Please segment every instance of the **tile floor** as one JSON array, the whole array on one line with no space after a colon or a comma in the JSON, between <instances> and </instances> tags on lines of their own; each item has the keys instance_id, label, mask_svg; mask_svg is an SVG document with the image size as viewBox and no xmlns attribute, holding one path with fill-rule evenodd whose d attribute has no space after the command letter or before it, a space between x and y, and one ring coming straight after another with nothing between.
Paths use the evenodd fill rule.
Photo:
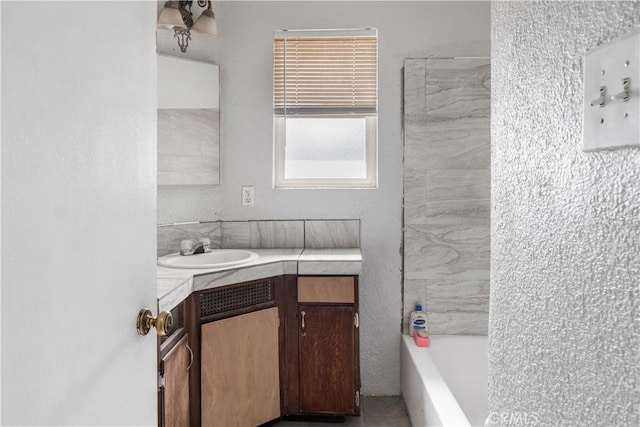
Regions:
<instances>
[{"instance_id":1,"label":"tile floor","mask_svg":"<svg viewBox=\"0 0 640 427\"><path fill-rule=\"evenodd\" d=\"M410 427L409 419L400 396L363 396L361 404L361 413L360 417L345 417L344 423L336 423L312 421L291 421L285 420L274 423L269 427L338 427L342 425L352 427Z\"/></svg>"}]
</instances>

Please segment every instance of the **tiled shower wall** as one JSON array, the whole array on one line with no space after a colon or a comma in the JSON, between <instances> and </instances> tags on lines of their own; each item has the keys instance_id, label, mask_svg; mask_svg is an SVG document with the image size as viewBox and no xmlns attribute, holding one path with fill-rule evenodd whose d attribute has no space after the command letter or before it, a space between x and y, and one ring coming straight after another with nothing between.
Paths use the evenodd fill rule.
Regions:
<instances>
[{"instance_id":1,"label":"tiled shower wall","mask_svg":"<svg viewBox=\"0 0 640 427\"><path fill-rule=\"evenodd\" d=\"M201 237L209 237L213 248L255 249L286 248L360 248L360 225L359 220L274 220L272 221L220 221L158 226L157 245L157 257L179 251L181 239L188 239L197 240Z\"/></svg>"},{"instance_id":2,"label":"tiled shower wall","mask_svg":"<svg viewBox=\"0 0 640 427\"><path fill-rule=\"evenodd\" d=\"M405 61L404 82L404 152L404 302L403 331L407 331L407 317L418 301L425 305L430 334L487 334L489 299L490 219L490 59L464 59L409 59Z\"/></svg>"}]
</instances>

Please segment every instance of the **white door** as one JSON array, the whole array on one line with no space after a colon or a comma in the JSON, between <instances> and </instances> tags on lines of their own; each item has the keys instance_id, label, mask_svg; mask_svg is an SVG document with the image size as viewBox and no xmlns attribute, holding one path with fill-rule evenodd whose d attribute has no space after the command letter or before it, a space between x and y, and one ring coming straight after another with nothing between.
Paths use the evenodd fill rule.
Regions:
<instances>
[{"instance_id":1,"label":"white door","mask_svg":"<svg viewBox=\"0 0 640 427\"><path fill-rule=\"evenodd\" d=\"M156 336L138 337L134 325L139 308L147 306L155 310L156 180L155 157L156 107L155 2L1 2L2 55L1 248L2 306L2 425L156 425Z\"/></svg>"}]
</instances>

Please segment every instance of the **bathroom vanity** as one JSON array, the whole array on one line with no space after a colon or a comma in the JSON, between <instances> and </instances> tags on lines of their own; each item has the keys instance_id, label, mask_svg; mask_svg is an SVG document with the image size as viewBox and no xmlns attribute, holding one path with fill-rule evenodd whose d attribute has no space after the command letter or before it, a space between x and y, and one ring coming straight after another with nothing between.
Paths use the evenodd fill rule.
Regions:
<instances>
[{"instance_id":1,"label":"bathroom vanity","mask_svg":"<svg viewBox=\"0 0 640 427\"><path fill-rule=\"evenodd\" d=\"M283 416L308 415L359 415L359 347L358 282L362 260L359 249L271 249L258 249L259 258L244 265L226 269L175 269L158 267L159 311L172 310L178 317L178 328L159 347L159 419L162 426L184 425L199 426L259 425Z\"/></svg>"}]
</instances>

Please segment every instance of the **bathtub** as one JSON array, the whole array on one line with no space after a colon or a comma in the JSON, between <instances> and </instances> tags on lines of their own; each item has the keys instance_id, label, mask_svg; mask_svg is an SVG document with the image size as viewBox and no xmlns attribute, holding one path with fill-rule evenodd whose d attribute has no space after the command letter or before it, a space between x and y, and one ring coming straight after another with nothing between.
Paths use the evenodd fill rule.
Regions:
<instances>
[{"instance_id":1,"label":"bathtub","mask_svg":"<svg viewBox=\"0 0 640 427\"><path fill-rule=\"evenodd\" d=\"M413 427L432 426L456 427L461 426L483 426L488 413L487 394L488 373L487 360L487 336L441 335L431 336L430 348L418 348L410 336L402 335L402 372L401 385L403 398Z\"/></svg>"}]
</instances>

